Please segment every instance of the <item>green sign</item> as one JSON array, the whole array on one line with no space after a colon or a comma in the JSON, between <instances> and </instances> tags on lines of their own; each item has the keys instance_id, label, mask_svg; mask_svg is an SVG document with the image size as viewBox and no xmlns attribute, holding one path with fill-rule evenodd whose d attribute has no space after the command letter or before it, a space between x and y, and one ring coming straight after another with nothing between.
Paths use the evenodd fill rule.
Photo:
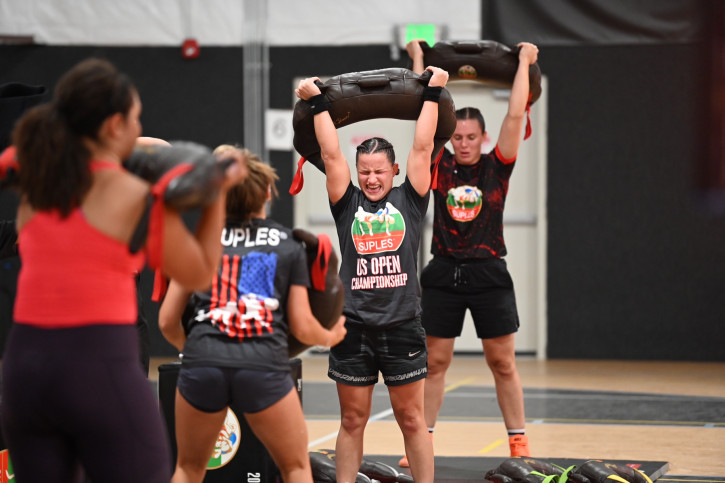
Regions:
<instances>
[{"instance_id":1,"label":"green sign","mask_svg":"<svg viewBox=\"0 0 725 483\"><path fill-rule=\"evenodd\" d=\"M406 44L412 40L417 39L421 39L426 41L432 47L436 42L436 24L407 24L405 28L405 42Z\"/></svg>"}]
</instances>

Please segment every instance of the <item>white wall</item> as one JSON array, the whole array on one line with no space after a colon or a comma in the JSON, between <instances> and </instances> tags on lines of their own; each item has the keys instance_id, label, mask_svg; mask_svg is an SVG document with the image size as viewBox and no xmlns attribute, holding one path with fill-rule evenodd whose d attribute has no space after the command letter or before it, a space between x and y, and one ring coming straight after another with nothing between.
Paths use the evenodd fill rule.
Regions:
<instances>
[{"instance_id":1,"label":"white wall","mask_svg":"<svg viewBox=\"0 0 725 483\"><path fill-rule=\"evenodd\" d=\"M480 35L481 12L479 0L447 0L444 8L438 0L336 0L267 0L217 0L0 0L0 36L32 35L36 43L70 45L161 45L178 46L188 37L196 38L201 46L227 46L242 45L245 40L244 20L249 21L250 13L266 8L265 34L268 45L343 45L390 44L394 42L394 25L410 23L432 23L446 25L450 39L478 39Z\"/></svg>"}]
</instances>

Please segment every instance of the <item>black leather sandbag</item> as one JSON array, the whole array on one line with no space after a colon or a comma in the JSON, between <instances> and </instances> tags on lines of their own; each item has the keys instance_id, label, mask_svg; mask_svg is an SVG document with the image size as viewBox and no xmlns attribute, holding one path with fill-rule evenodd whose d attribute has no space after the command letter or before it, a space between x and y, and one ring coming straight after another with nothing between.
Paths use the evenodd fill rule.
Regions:
<instances>
[{"instance_id":1,"label":"black leather sandbag","mask_svg":"<svg viewBox=\"0 0 725 483\"><path fill-rule=\"evenodd\" d=\"M313 481L316 483L336 483L335 452L331 450L318 450L309 452ZM372 483L372 479L360 472L357 472L355 483Z\"/></svg>"},{"instance_id":2,"label":"black leather sandbag","mask_svg":"<svg viewBox=\"0 0 725 483\"><path fill-rule=\"evenodd\" d=\"M417 120L423 104L422 94L432 75L428 70L420 75L402 67L349 73L333 77L325 82L318 84L329 105L329 112L336 129L361 121L382 118L389 118L405 120ZM293 110L294 147L300 155L324 172L324 165L320 157L320 148L315 136L313 116L308 101L298 100ZM432 160L436 158L455 130L456 124L454 104L449 92L444 88L441 93Z\"/></svg>"},{"instance_id":3,"label":"black leather sandbag","mask_svg":"<svg viewBox=\"0 0 725 483\"><path fill-rule=\"evenodd\" d=\"M521 483L541 483L548 475L560 475L565 471L559 467L546 462L527 457L514 457L505 460L497 467L486 472L484 478L491 481L499 483L508 483L512 482Z\"/></svg>"},{"instance_id":4,"label":"black leather sandbag","mask_svg":"<svg viewBox=\"0 0 725 483\"><path fill-rule=\"evenodd\" d=\"M308 295L312 312L323 327L330 329L337 321L342 313L344 301L344 288L338 274L338 259L336 253L331 249L329 258L324 266L318 267L325 272L325 286L324 291L316 290L312 285L308 291ZM312 272L314 265L325 262L318 259L318 235L300 228L294 228L293 233L294 238L303 242L306 250L308 269ZM309 347L298 340L290 333L288 339L289 356L294 357Z\"/></svg>"},{"instance_id":5,"label":"black leather sandbag","mask_svg":"<svg viewBox=\"0 0 725 483\"><path fill-rule=\"evenodd\" d=\"M130 172L154 184L166 173L180 164L191 164L191 170L172 179L164 193L164 204L179 211L198 208L208 205L216 199L225 175L225 171L231 161L225 162L219 162L208 147L188 141L178 141L169 146L158 144L142 146L137 146L129 158L123 162L123 166Z\"/></svg>"},{"instance_id":6,"label":"black leather sandbag","mask_svg":"<svg viewBox=\"0 0 725 483\"><path fill-rule=\"evenodd\" d=\"M511 88L519 63L519 47L512 49L505 45L491 40L475 40L473 41L439 41L432 47L424 41L420 42L424 57L424 66L433 65L448 71L450 79L473 80L496 87ZM529 103L533 104L541 95L541 71L537 62L529 66Z\"/></svg>"},{"instance_id":7,"label":"black leather sandbag","mask_svg":"<svg viewBox=\"0 0 725 483\"><path fill-rule=\"evenodd\" d=\"M359 471L375 481L379 481L381 483L413 483L414 481L411 476L400 472L388 465L381 462L373 461L363 457Z\"/></svg>"},{"instance_id":8,"label":"black leather sandbag","mask_svg":"<svg viewBox=\"0 0 725 483\"><path fill-rule=\"evenodd\" d=\"M652 483L651 479L641 472L633 468L626 466L622 466L599 460L589 460L578 467L569 475L569 479L576 483L611 483L618 480L625 480L631 483Z\"/></svg>"},{"instance_id":9,"label":"black leather sandbag","mask_svg":"<svg viewBox=\"0 0 725 483\"><path fill-rule=\"evenodd\" d=\"M367 481L377 481L381 483L413 483L413 478L409 475L399 472L390 466L380 462L370 460L370 459L363 456L357 478L355 483L363 483L367 478ZM334 450L322 449L309 453L312 468L313 480L317 483L332 483L336 482L335 463L336 454Z\"/></svg>"}]
</instances>

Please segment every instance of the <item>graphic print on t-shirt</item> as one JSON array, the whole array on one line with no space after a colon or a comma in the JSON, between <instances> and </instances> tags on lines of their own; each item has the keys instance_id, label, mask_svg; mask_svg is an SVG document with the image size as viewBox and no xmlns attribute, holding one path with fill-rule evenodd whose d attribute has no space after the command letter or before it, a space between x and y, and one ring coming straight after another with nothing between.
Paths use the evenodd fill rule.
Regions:
<instances>
[{"instance_id":1,"label":"graphic print on t-shirt","mask_svg":"<svg viewBox=\"0 0 725 483\"><path fill-rule=\"evenodd\" d=\"M476 218L480 212L482 207L482 191L474 186L463 185L449 189L446 202L449 213L454 220L461 222L468 222Z\"/></svg>"},{"instance_id":2,"label":"graphic print on t-shirt","mask_svg":"<svg viewBox=\"0 0 725 483\"><path fill-rule=\"evenodd\" d=\"M209 319L222 332L233 338L241 338L259 336L265 332L272 333L273 312L279 308L279 300L274 297L274 279L277 267L277 254L273 253L251 252L243 257L224 255L222 259L221 274L214 278L212 285L211 303L209 312L197 314L197 320Z\"/></svg>"},{"instance_id":3,"label":"graphic print on t-shirt","mask_svg":"<svg viewBox=\"0 0 725 483\"><path fill-rule=\"evenodd\" d=\"M356 251L362 255L380 253L388 251L395 251L400 247L405 235L405 222L400 212L389 201L385 206L374 213L367 212L359 205L352 224L351 233Z\"/></svg>"}]
</instances>

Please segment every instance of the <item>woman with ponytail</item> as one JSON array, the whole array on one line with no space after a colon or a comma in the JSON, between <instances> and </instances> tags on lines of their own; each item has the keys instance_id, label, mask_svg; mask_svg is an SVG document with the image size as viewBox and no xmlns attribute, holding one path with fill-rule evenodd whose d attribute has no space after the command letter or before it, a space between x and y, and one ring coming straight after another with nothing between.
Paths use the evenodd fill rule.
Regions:
<instances>
[{"instance_id":1,"label":"woman with ponytail","mask_svg":"<svg viewBox=\"0 0 725 483\"><path fill-rule=\"evenodd\" d=\"M94 482L136 481L169 482L171 470L170 452L157 401L139 365L139 349L135 325L137 314L135 273L145 265L145 249L132 250L128 247L145 211L150 188L149 183L123 170L120 163L130 154L141 133L141 100L130 79L105 60L86 59L68 71L58 82L52 102L31 109L18 121L13 136L17 157L21 198L17 218L21 266L11 330L2 365L2 402L0 420L17 480L24 482L72 482L84 473ZM164 207L162 270L188 289L204 289L215 272L220 255L219 237L223 223L226 190L245 175L244 161L240 159L228 170L218 199L203 211L195 234L190 233L178 213Z\"/></svg>"},{"instance_id":2,"label":"woman with ponytail","mask_svg":"<svg viewBox=\"0 0 725 483\"><path fill-rule=\"evenodd\" d=\"M339 343L345 335L344 317L340 316L335 324L327 331L314 316L308 297L310 279L304 247L293 235L293 231L267 217L267 209L277 192L275 182L278 178L274 169L248 150L224 144L214 151L218 154L239 152L247 161L249 176L228 192L226 207L226 224L220 239L223 253L218 271L206 290L193 292L183 289L172 280L159 312L159 327L169 342L179 349L182 363L178 378L175 405L175 433L178 451L173 483L193 483L203 481L230 404L242 412L249 426L268 451L279 470L283 482L312 483L313 479L308 451L308 436L301 404L289 367L288 334L307 344L330 347Z\"/></svg>"}]
</instances>

